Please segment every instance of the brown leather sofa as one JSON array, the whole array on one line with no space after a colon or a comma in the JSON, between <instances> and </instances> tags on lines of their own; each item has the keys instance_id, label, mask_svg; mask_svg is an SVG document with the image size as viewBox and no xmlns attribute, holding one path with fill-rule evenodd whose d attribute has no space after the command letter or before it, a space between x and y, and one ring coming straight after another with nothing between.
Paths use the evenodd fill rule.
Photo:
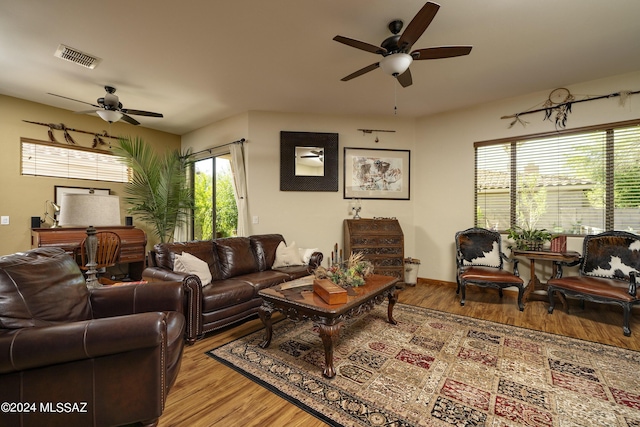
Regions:
<instances>
[{"instance_id":1,"label":"brown leather sofa","mask_svg":"<svg viewBox=\"0 0 640 427\"><path fill-rule=\"evenodd\" d=\"M278 245L286 240L279 234L266 234L247 237L220 238L212 240L157 244L149 255L149 267L143 271L143 279L150 281L182 281L185 292L185 316L187 320L186 340L190 344L207 333L256 315L262 301L258 294L259 290L308 275L322 262L323 256L321 252L314 252L307 265L291 266L272 269ZM175 256L186 252L206 262L212 277L211 284L203 286L197 275L173 271Z\"/></svg>"},{"instance_id":2,"label":"brown leather sofa","mask_svg":"<svg viewBox=\"0 0 640 427\"><path fill-rule=\"evenodd\" d=\"M180 283L114 286L88 290L84 278L75 261L60 248L40 248L25 252L0 257L0 405L0 426L115 426L136 423L154 427L163 411L167 395L179 371L184 343L183 289Z\"/></svg>"}]
</instances>

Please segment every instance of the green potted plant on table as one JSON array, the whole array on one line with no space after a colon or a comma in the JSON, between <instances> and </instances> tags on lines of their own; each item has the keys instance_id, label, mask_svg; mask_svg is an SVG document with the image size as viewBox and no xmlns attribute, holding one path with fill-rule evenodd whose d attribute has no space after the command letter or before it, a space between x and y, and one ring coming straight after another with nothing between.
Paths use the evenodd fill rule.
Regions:
<instances>
[{"instance_id":1,"label":"green potted plant on table","mask_svg":"<svg viewBox=\"0 0 640 427\"><path fill-rule=\"evenodd\" d=\"M351 253L347 261L334 264L327 269L321 266L316 269L314 274L317 279L327 279L336 284L343 287L347 286L356 287L364 285L366 277L373 273L373 264L369 261L364 259L364 255L359 252L357 253Z\"/></svg>"},{"instance_id":2,"label":"green potted plant on table","mask_svg":"<svg viewBox=\"0 0 640 427\"><path fill-rule=\"evenodd\" d=\"M540 251L545 243L552 240L553 235L545 229L526 229L519 226L515 226L506 230L508 234L507 239L514 241L515 245L508 245L509 249Z\"/></svg>"},{"instance_id":3,"label":"green potted plant on table","mask_svg":"<svg viewBox=\"0 0 640 427\"><path fill-rule=\"evenodd\" d=\"M187 173L189 166L192 161L190 152L182 153L178 150L167 151L163 156L158 156L149 145L139 138L120 138L120 147L114 147L114 153L122 157L133 172L131 179L125 186L125 193L129 195L123 198L129 205L128 212L134 215L151 226L162 243L172 241L176 227L186 222L193 207L193 200L192 191L188 181Z\"/></svg>"}]
</instances>

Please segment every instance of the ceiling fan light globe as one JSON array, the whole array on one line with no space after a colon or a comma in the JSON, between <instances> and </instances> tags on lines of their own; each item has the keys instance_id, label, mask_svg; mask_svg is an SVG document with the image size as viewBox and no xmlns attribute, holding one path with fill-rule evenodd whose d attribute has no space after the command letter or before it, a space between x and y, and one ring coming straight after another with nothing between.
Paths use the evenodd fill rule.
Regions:
<instances>
[{"instance_id":1,"label":"ceiling fan light globe","mask_svg":"<svg viewBox=\"0 0 640 427\"><path fill-rule=\"evenodd\" d=\"M408 69L412 62L414 58L410 55L405 53L396 53L387 56L382 59L379 64L381 69L387 74L394 76L397 76L402 74Z\"/></svg>"},{"instance_id":2,"label":"ceiling fan light globe","mask_svg":"<svg viewBox=\"0 0 640 427\"><path fill-rule=\"evenodd\" d=\"M116 122L119 121L122 116L122 113L112 110L99 110L95 112L104 120L110 123Z\"/></svg>"}]
</instances>

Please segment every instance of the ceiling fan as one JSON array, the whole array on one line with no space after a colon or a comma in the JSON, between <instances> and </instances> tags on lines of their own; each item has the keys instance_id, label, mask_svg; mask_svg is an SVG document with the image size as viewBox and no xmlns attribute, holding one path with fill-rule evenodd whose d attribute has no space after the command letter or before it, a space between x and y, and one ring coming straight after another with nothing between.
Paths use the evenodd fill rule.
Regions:
<instances>
[{"instance_id":1,"label":"ceiling fan","mask_svg":"<svg viewBox=\"0 0 640 427\"><path fill-rule=\"evenodd\" d=\"M139 110L127 109L124 108L117 95L115 96L116 88L111 86L104 86L106 93L103 97L97 99L97 105L91 103L78 100L60 95L49 93L48 94L55 96L90 105L95 109L75 112L78 114L89 114L96 113L104 120L111 123L121 120L134 125L139 125L140 123L129 115L136 115L150 117L162 118L163 114Z\"/></svg>"},{"instance_id":2,"label":"ceiling fan","mask_svg":"<svg viewBox=\"0 0 640 427\"><path fill-rule=\"evenodd\" d=\"M412 85L412 78L409 67L414 60L423 60L447 58L468 55L472 49L472 46L444 46L419 49L411 51L412 46L422 35L434 18L441 5L431 2L427 2L411 21L403 33L399 34L403 26L403 21L395 20L389 23L388 27L393 35L384 40L379 46L337 35L333 40L355 48L384 56L382 60L361 69L341 79L343 81L347 81L379 68L388 74L393 75L404 88Z\"/></svg>"},{"instance_id":3,"label":"ceiling fan","mask_svg":"<svg viewBox=\"0 0 640 427\"><path fill-rule=\"evenodd\" d=\"M323 150L318 151L316 150L310 150L310 153L312 154L304 155L299 156L302 158L321 158L321 162L322 161L323 153L324 155Z\"/></svg>"}]
</instances>

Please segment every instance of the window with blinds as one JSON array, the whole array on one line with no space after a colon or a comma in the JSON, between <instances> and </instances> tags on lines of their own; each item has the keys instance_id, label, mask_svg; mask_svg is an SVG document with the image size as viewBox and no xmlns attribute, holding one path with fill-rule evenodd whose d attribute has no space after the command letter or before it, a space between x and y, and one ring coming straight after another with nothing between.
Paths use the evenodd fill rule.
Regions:
<instances>
[{"instance_id":1,"label":"window with blinds","mask_svg":"<svg viewBox=\"0 0 640 427\"><path fill-rule=\"evenodd\" d=\"M511 140L488 141L475 143L475 226L502 230L518 225L524 228L546 229L552 232L578 235L598 233L607 230L623 230L640 233L640 120L542 135L523 137Z\"/></svg>"},{"instance_id":2,"label":"window with blinds","mask_svg":"<svg viewBox=\"0 0 640 427\"><path fill-rule=\"evenodd\" d=\"M121 158L107 151L91 149L86 147L68 146L23 138L21 142L21 175L43 176L113 182L128 182L130 175L129 168L122 162Z\"/></svg>"}]
</instances>

